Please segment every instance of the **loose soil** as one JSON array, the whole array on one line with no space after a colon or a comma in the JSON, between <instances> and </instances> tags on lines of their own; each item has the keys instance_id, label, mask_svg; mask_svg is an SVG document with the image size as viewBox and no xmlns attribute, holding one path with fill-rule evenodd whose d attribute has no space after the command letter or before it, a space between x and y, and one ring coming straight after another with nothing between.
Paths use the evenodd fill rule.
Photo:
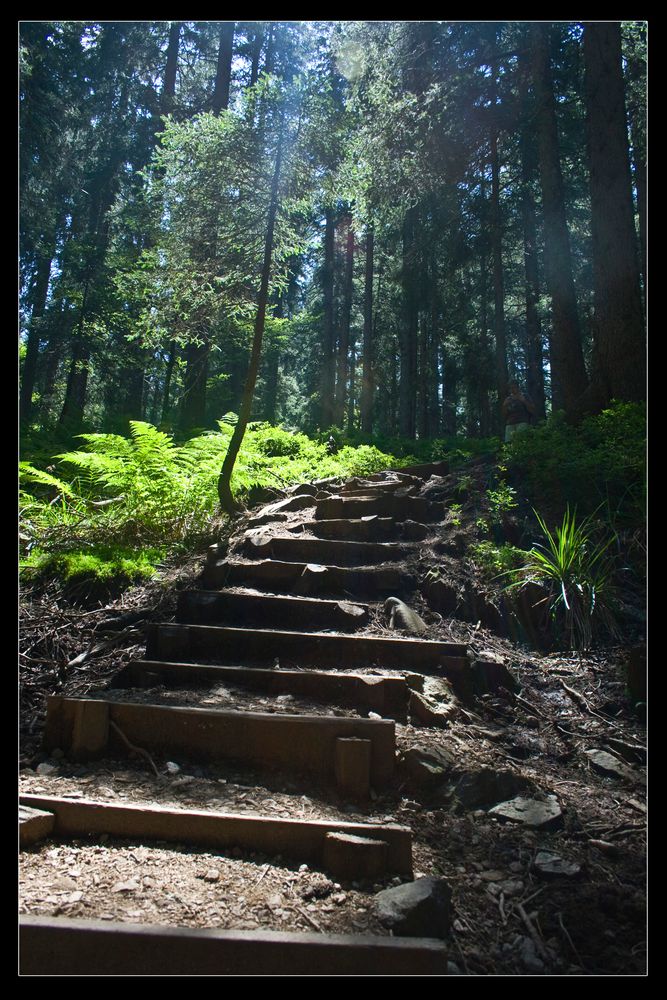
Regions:
<instances>
[{"instance_id":1,"label":"loose soil","mask_svg":"<svg viewBox=\"0 0 667 1000\"><path fill-rule=\"evenodd\" d=\"M645 742L645 727L627 696L626 682L627 651L634 634L589 654L536 653L474 622L433 611L417 591L409 601L428 623L428 638L465 642L476 657L504 662L521 686L518 698L503 689L456 708L445 729L397 723L397 749L445 750L456 758L454 778L484 769L509 772L556 797L564 815L561 828L546 832L499 821L482 808L461 807L444 785L425 791L400 767L395 783L364 806L342 800L336 790L295 774L256 772L227 761L210 763L152 755L157 775L145 759L106 759L77 766L60 754L47 755L40 746L47 694L107 696L103 690L126 661L143 656L145 623L173 618L177 590L197 585L202 555L167 566L158 581L126 592L118 601L94 609L71 606L58 591L23 594L20 792L294 818L399 823L412 828L414 874L444 877L454 890L449 972L476 975L644 975L645 971L645 770L641 757L623 761L629 770L623 779L595 772L585 750L605 748L620 759ZM96 841L44 841L20 854L21 912L196 927L388 934L375 915L374 895L401 879L338 884L320 872L284 859L236 850L226 856L162 842L131 842L102 837ZM353 715L354 710L287 696L271 698L227 685L205 691L152 689L107 692L114 698L248 710ZM581 867L578 876L546 879L533 868L537 852L547 850ZM366 633L392 636L378 603ZM442 555L420 542L421 564L442 565ZM475 510L456 528L471 533Z\"/></svg>"}]
</instances>

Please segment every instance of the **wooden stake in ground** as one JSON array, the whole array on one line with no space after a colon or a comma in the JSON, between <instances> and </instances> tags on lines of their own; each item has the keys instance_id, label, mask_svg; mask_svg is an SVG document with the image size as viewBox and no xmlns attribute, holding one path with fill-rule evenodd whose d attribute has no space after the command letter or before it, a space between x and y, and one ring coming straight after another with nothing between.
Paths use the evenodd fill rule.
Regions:
<instances>
[{"instance_id":1,"label":"wooden stake in ground","mask_svg":"<svg viewBox=\"0 0 667 1000\"><path fill-rule=\"evenodd\" d=\"M278 206L278 197L283 150L284 118L280 127L268 214L263 263L250 363L237 422L224 460L218 482L218 493L222 509L230 514L238 513L239 506L233 497L230 484L232 473L251 413L254 392L260 361L267 306L275 226Z\"/></svg>"}]
</instances>

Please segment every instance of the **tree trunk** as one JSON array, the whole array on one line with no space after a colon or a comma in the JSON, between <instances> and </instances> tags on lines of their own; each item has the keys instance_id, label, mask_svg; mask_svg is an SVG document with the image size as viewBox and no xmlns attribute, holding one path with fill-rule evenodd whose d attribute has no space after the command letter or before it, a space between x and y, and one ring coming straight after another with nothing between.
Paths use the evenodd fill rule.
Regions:
<instances>
[{"instance_id":1,"label":"tree trunk","mask_svg":"<svg viewBox=\"0 0 667 1000\"><path fill-rule=\"evenodd\" d=\"M418 217L417 207L411 207L406 212L403 225L403 264L402 268L403 314L400 335L399 430L402 436L414 439L416 434L416 390L417 368L418 306L416 295L416 228Z\"/></svg>"},{"instance_id":2,"label":"tree trunk","mask_svg":"<svg viewBox=\"0 0 667 1000\"><path fill-rule=\"evenodd\" d=\"M345 223L347 228L345 244L345 267L342 308L340 318L338 344L338 355L336 395L336 405L334 423L340 427L344 425L348 390L351 312L352 304L354 257L354 235L351 216L346 216Z\"/></svg>"},{"instance_id":3,"label":"tree trunk","mask_svg":"<svg viewBox=\"0 0 667 1000\"><path fill-rule=\"evenodd\" d=\"M520 142L522 181L522 213L525 283L525 308L526 312L525 349L527 374L526 381L527 392L535 406L537 419L545 419L545 403L541 322L539 312L539 278L536 211L533 187L537 172L537 154L530 125L528 83L528 73L522 59L519 89L522 115Z\"/></svg>"},{"instance_id":4,"label":"tree trunk","mask_svg":"<svg viewBox=\"0 0 667 1000\"><path fill-rule=\"evenodd\" d=\"M270 279L274 234L278 205L278 197L283 147L283 123L279 134L275 165L271 188L264 251L264 258L261 276L250 363L238 419L223 464L218 483L218 494L222 508L229 514L235 513L238 508L231 491L231 478L236 459L250 418L256 380L260 362Z\"/></svg>"},{"instance_id":5,"label":"tree trunk","mask_svg":"<svg viewBox=\"0 0 667 1000\"><path fill-rule=\"evenodd\" d=\"M210 346L207 334L206 339L198 343L189 343L186 348L186 368L184 376L184 384L181 408L181 429L187 433L196 428L203 428L206 423L206 392Z\"/></svg>"},{"instance_id":6,"label":"tree trunk","mask_svg":"<svg viewBox=\"0 0 667 1000\"><path fill-rule=\"evenodd\" d=\"M264 29L261 25L255 32L251 52L251 71L249 85L252 87L257 82L259 74L259 68L261 52L264 38Z\"/></svg>"},{"instance_id":7,"label":"tree trunk","mask_svg":"<svg viewBox=\"0 0 667 1000\"><path fill-rule=\"evenodd\" d=\"M499 407L505 395L508 378L507 353L504 302L504 283L502 253L502 225L500 199L500 170L498 148L498 130L496 109L498 105L497 84L498 71L497 60L497 37L494 29L492 41L491 70L491 96L493 123L490 139L491 190L490 223L493 276L495 357L497 401Z\"/></svg>"},{"instance_id":8,"label":"tree trunk","mask_svg":"<svg viewBox=\"0 0 667 1000\"><path fill-rule=\"evenodd\" d=\"M223 22L220 29L217 67L212 104L212 110L216 115L228 108L229 104L235 22Z\"/></svg>"},{"instance_id":9,"label":"tree trunk","mask_svg":"<svg viewBox=\"0 0 667 1000\"><path fill-rule=\"evenodd\" d=\"M374 230L373 225L369 223L366 234L366 248L364 290L363 356L362 384L360 410L362 432L366 434L372 433L372 415L374 382L373 345L373 281L374 259Z\"/></svg>"},{"instance_id":10,"label":"tree trunk","mask_svg":"<svg viewBox=\"0 0 667 1000\"><path fill-rule=\"evenodd\" d=\"M550 341L550 360L554 409L565 409L566 414L571 415L575 412L578 400L585 390L587 382L571 261L570 244L566 218L562 175L560 162L557 123L548 43L550 27L543 23L534 23L531 29L533 75L537 105L537 128L544 221L544 253L547 284L552 306L552 327Z\"/></svg>"},{"instance_id":11,"label":"tree trunk","mask_svg":"<svg viewBox=\"0 0 667 1000\"><path fill-rule=\"evenodd\" d=\"M40 344L40 325L46 306L53 256L55 249L53 240L48 250L39 254L36 273L31 297L32 305L26 344L26 351L21 376L20 401L20 420L23 425L28 425L32 415L32 396L35 388Z\"/></svg>"},{"instance_id":12,"label":"tree trunk","mask_svg":"<svg viewBox=\"0 0 667 1000\"><path fill-rule=\"evenodd\" d=\"M323 310L322 347L320 393L321 430L330 427L334 421L335 351L334 308L334 245L335 227L334 210L328 206L325 210L324 260L322 274Z\"/></svg>"},{"instance_id":13,"label":"tree trunk","mask_svg":"<svg viewBox=\"0 0 667 1000\"><path fill-rule=\"evenodd\" d=\"M592 403L594 411L600 409L612 399L639 401L645 398L646 382L645 335L642 312L639 267L637 258L622 69L620 24L616 22L598 22L584 25L584 47L588 142L590 174L594 296L594 388Z\"/></svg>"}]
</instances>

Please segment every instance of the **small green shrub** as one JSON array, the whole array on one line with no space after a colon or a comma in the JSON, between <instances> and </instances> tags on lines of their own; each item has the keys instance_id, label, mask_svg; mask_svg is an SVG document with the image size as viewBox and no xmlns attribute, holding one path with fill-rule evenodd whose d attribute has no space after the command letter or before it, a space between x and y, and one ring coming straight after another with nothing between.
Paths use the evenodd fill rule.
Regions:
<instances>
[{"instance_id":1,"label":"small green shrub","mask_svg":"<svg viewBox=\"0 0 667 1000\"><path fill-rule=\"evenodd\" d=\"M568 507L559 526L551 532L542 518L536 513L543 537L526 555L525 564L518 574L518 578L507 589L517 588L529 583L540 585L548 589L547 602L550 614L564 629L570 648L589 649L598 625L614 631L612 565L609 550L614 540L613 535L597 539L593 520L590 516L579 523Z\"/></svg>"},{"instance_id":2,"label":"small green shrub","mask_svg":"<svg viewBox=\"0 0 667 1000\"><path fill-rule=\"evenodd\" d=\"M503 575L510 574L524 565L527 555L526 551L508 544L498 546L490 541L483 541L469 546L468 553L471 559L487 577L494 578Z\"/></svg>"},{"instance_id":3,"label":"small green shrub","mask_svg":"<svg viewBox=\"0 0 667 1000\"><path fill-rule=\"evenodd\" d=\"M450 518L450 523L457 527L461 525L461 520L460 516L462 509L462 505L459 503L449 504Z\"/></svg>"},{"instance_id":4,"label":"small green shrub","mask_svg":"<svg viewBox=\"0 0 667 1000\"><path fill-rule=\"evenodd\" d=\"M516 490L501 480L496 489L487 489L486 494L490 509L492 518L495 523L500 522L505 515L518 506L516 498Z\"/></svg>"}]
</instances>

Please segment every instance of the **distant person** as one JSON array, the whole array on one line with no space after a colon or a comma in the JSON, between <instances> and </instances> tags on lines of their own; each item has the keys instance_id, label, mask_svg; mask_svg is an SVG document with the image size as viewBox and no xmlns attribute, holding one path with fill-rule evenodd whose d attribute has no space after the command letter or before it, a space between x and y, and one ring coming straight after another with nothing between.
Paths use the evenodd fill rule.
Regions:
<instances>
[{"instance_id":1,"label":"distant person","mask_svg":"<svg viewBox=\"0 0 667 1000\"><path fill-rule=\"evenodd\" d=\"M528 428L535 415L535 406L527 395L522 394L516 381L511 381L506 389L508 394L502 404L502 414L505 425L505 443L509 443L517 432Z\"/></svg>"}]
</instances>

